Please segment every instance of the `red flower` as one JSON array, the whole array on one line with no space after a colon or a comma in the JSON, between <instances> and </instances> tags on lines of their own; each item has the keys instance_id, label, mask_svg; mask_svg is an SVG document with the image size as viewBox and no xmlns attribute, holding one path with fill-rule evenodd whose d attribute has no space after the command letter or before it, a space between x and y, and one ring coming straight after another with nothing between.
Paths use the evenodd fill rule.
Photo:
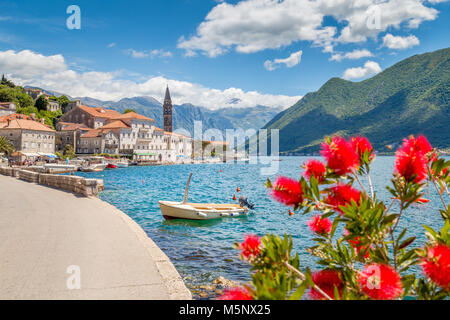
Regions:
<instances>
[{"instance_id":1,"label":"red flower","mask_svg":"<svg viewBox=\"0 0 450 320\"><path fill-rule=\"evenodd\" d=\"M428 141L423 135L419 135L416 139L413 135L408 139L404 139L403 141L402 148L403 148L405 152L411 151L418 152L425 154L426 154L432 151L432 147L430 143Z\"/></svg>"},{"instance_id":2,"label":"red flower","mask_svg":"<svg viewBox=\"0 0 450 320\"><path fill-rule=\"evenodd\" d=\"M407 181L411 181L415 177L414 181L418 183L427 178L427 166L428 160L426 154L432 151L432 147L428 141L424 136L420 135L416 138L412 137L408 139L404 139L402 146L397 150L396 154L395 169L397 173L404 177Z\"/></svg>"},{"instance_id":3,"label":"red flower","mask_svg":"<svg viewBox=\"0 0 450 320\"><path fill-rule=\"evenodd\" d=\"M320 182L323 181L324 175L326 171L325 165L320 161L318 160L309 160L305 165L305 172L304 174L309 180L312 175Z\"/></svg>"},{"instance_id":4,"label":"red flower","mask_svg":"<svg viewBox=\"0 0 450 320\"><path fill-rule=\"evenodd\" d=\"M272 196L278 201L287 205L291 206L295 206L303 202L303 194L301 184L297 181L293 179L286 177L281 176L277 179L274 187L272 191Z\"/></svg>"},{"instance_id":5,"label":"red flower","mask_svg":"<svg viewBox=\"0 0 450 320\"><path fill-rule=\"evenodd\" d=\"M369 246L367 245L362 245L361 242L361 238L358 236L353 237L355 238L349 239L347 240L356 251L356 254L359 255L361 251L363 251L365 260L366 259L369 258ZM349 233L347 229L344 230L344 234L346 237Z\"/></svg>"},{"instance_id":6,"label":"red flower","mask_svg":"<svg viewBox=\"0 0 450 320\"><path fill-rule=\"evenodd\" d=\"M253 298L249 291L247 289L239 287L234 288L226 289L224 294L220 296L219 295L219 300L253 300Z\"/></svg>"},{"instance_id":7,"label":"red flower","mask_svg":"<svg viewBox=\"0 0 450 320\"><path fill-rule=\"evenodd\" d=\"M407 181L411 181L415 176L414 180L417 184L427 178L427 158L423 153L419 152L412 151L406 152L402 149L399 149L396 153L395 167L395 171L400 175L404 177Z\"/></svg>"},{"instance_id":8,"label":"red flower","mask_svg":"<svg viewBox=\"0 0 450 320\"><path fill-rule=\"evenodd\" d=\"M309 227L312 232L321 235L325 235L330 233L332 228L332 222L327 218L323 218L319 215L316 215L311 218L307 223Z\"/></svg>"},{"instance_id":9,"label":"red flower","mask_svg":"<svg viewBox=\"0 0 450 320\"><path fill-rule=\"evenodd\" d=\"M344 285L340 277L340 275L337 271L333 270L322 270L312 274L312 279L315 284L329 296L334 299L335 295L334 294L334 288L336 287L341 296ZM310 289L309 295L310 299L318 300L322 300L326 298L320 293L320 292L313 288Z\"/></svg>"},{"instance_id":10,"label":"red flower","mask_svg":"<svg viewBox=\"0 0 450 320\"><path fill-rule=\"evenodd\" d=\"M450 247L443 244L440 244L433 247L427 249L427 256L424 260L422 266L425 274L433 281L444 289L450 292Z\"/></svg>"},{"instance_id":11,"label":"red flower","mask_svg":"<svg viewBox=\"0 0 450 320\"><path fill-rule=\"evenodd\" d=\"M402 292L402 285L400 276L390 265L375 263L366 266L359 276L358 280L362 291L370 298L378 300L389 300L398 298Z\"/></svg>"},{"instance_id":12,"label":"red flower","mask_svg":"<svg viewBox=\"0 0 450 320\"><path fill-rule=\"evenodd\" d=\"M359 156L361 160L365 152L369 152L369 160L370 160L374 159L373 148L371 144L367 138L357 136L359 137L355 137L351 138L351 142L354 150Z\"/></svg>"},{"instance_id":13,"label":"red flower","mask_svg":"<svg viewBox=\"0 0 450 320\"><path fill-rule=\"evenodd\" d=\"M239 247L242 251L242 255L247 259L251 256L255 256L259 254L261 241L259 237L256 235L246 235L243 242L241 243Z\"/></svg>"},{"instance_id":14,"label":"red flower","mask_svg":"<svg viewBox=\"0 0 450 320\"><path fill-rule=\"evenodd\" d=\"M361 192L358 190L353 188L349 185L342 184L338 184L337 186L330 188L328 197L327 197L324 202L334 207L336 211L343 212L340 206L346 206L351 203L351 200L353 200L357 203L359 203Z\"/></svg>"},{"instance_id":15,"label":"red flower","mask_svg":"<svg viewBox=\"0 0 450 320\"><path fill-rule=\"evenodd\" d=\"M321 144L321 154L326 158L328 167L333 170L336 174L343 175L351 172L358 167L359 163L359 156L354 150L351 143L340 137L334 136L329 144L325 142Z\"/></svg>"}]
</instances>

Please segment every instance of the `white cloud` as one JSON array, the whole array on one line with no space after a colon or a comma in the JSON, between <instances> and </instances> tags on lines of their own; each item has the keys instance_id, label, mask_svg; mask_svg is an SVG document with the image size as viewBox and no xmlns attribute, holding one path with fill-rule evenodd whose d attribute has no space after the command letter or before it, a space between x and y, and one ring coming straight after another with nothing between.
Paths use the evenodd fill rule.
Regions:
<instances>
[{"instance_id":1,"label":"white cloud","mask_svg":"<svg viewBox=\"0 0 450 320\"><path fill-rule=\"evenodd\" d=\"M162 49L158 49L142 51L137 51L133 49L129 49L125 51L125 52L134 58L152 58L157 57L168 58L172 57L172 53L170 51L166 51Z\"/></svg>"},{"instance_id":2,"label":"white cloud","mask_svg":"<svg viewBox=\"0 0 450 320\"><path fill-rule=\"evenodd\" d=\"M292 53L290 56L284 59L280 59L268 60L265 61L264 66L267 70L272 71L276 69L281 65L279 64L284 64L289 68L291 68L295 66L300 63L303 51L301 49L300 51Z\"/></svg>"},{"instance_id":3,"label":"white cloud","mask_svg":"<svg viewBox=\"0 0 450 320\"><path fill-rule=\"evenodd\" d=\"M363 67L350 68L344 71L343 78L348 80L353 79L358 79L374 75L382 71L382 70L378 63L370 60L365 63Z\"/></svg>"},{"instance_id":4,"label":"white cloud","mask_svg":"<svg viewBox=\"0 0 450 320\"><path fill-rule=\"evenodd\" d=\"M336 61L340 62L344 59L359 59L365 57L373 57L373 55L369 50L365 49L359 50L360 49L356 49L352 51L344 54L340 53L333 54L329 61Z\"/></svg>"},{"instance_id":5,"label":"white cloud","mask_svg":"<svg viewBox=\"0 0 450 320\"><path fill-rule=\"evenodd\" d=\"M64 71L67 67L64 60L64 56L60 55L45 56L41 54L35 53L29 50L24 50L16 53L16 52L12 50L0 51L0 70L6 73L19 74L23 77L28 78L38 77L40 75L44 73L54 72L56 73Z\"/></svg>"},{"instance_id":6,"label":"white cloud","mask_svg":"<svg viewBox=\"0 0 450 320\"><path fill-rule=\"evenodd\" d=\"M436 4L446 2L450 0L428 0L428 2L432 4Z\"/></svg>"},{"instance_id":7,"label":"white cloud","mask_svg":"<svg viewBox=\"0 0 450 320\"><path fill-rule=\"evenodd\" d=\"M109 44L106 46L109 48L111 48L116 46L116 43L113 42Z\"/></svg>"},{"instance_id":8,"label":"white cloud","mask_svg":"<svg viewBox=\"0 0 450 320\"><path fill-rule=\"evenodd\" d=\"M192 56L199 52L212 57L223 54L233 49L241 53L249 53L286 46L298 41L309 41L315 46L322 46L325 52L332 52L335 45L339 43L363 42L370 38L375 38L381 32L385 32L389 28L399 28L403 26L410 28L416 28L424 21L436 19L438 14L436 9L425 6L423 0L315 0L243 0L236 4L220 3L213 8L198 27L194 35L187 38L183 36L179 39L178 47L186 50L186 55ZM341 23L346 25L340 32L334 27L322 25L325 16L331 16Z\"/></svg>"},{"instance_id":9,"label":"white cloud","mask_svg":"<svg viewBox=\"0 0 450 320\"><path fill-rule=\"evenodd\" d=\"M224 107L253 107L259 105L263 105L271 107L282 107L287 108L299 100L302 96L292 96L265 94L255 91L243 91L242 89L233 87L223 90L205 87L199 84L183 81L168 79L162 76L148 77L140 82L121 79L123 72L119 71L113 72L99 72L95 71L83 72L78 72L70 69L62 55L45 56L28 50L18 52L10 51L0 51L0 70L6 74L8 78L21 85L39 86L46 89L68 94L73 97L81 97L86 96L103 100L118 100L125 97L141 96L146 95L162 100L165 90L166 84L170 86L172 98L175 104L188 103L213 109Z\"/></svg>"},{"instance_id":10,"label":"white cloud","mask_svg":"<svg viewBox=\"0 0 450 320\"><path fill-rule=\"evenodd\" d=\"M418 38L413 35L407 36L409 37L393 36L394 35L387 33L383 38L383 46L387 47L391 49L396 49L403 50L420 44L420 42Z\"/></svg>"}]
</instances>

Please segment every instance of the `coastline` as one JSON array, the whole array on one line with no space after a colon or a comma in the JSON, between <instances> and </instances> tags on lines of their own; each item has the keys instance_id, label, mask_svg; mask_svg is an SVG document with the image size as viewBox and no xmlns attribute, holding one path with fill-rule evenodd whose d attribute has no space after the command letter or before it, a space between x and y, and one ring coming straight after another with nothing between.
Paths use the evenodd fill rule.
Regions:
<instances>
[{"instance_id":1,"label":"coastline","mask_svg":"<svg viewBox=\"0 0 450 320\"><path fill-rule=\"evenodd\" d=\"M2 268L0 275L0 298L7 299L192 299L192 295L185 285L181 277L170 260L138 224L122 211L110 204L96 197L84 197L71 192L61 190L0 175L0 190L5 198L0 204L0 241L0 264ZM68 289L67 282L70 275L67 271L70 265L79 265L81 272L81 287L74 290Z\"/></svg>"}]
</instances>

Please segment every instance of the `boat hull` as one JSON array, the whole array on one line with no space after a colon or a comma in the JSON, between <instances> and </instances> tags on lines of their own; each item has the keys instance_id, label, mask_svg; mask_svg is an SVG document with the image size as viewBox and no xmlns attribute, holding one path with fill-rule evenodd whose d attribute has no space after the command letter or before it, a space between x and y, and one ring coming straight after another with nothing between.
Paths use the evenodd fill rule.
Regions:
<instances>
[{"instance_id":1,"label":"boat hull","mask_svg":"<svg viewBox=\"0 0 450 320\"><path fill-rule=\"evenodd\" d=\"M234 217L246 215L249 210L236 204L208 204L186 203L167 201L159 201L158 203L160 207L162 215L166 220L177 219L204 220L216 219L228 217Z\"/></svg>"}]
</instances>

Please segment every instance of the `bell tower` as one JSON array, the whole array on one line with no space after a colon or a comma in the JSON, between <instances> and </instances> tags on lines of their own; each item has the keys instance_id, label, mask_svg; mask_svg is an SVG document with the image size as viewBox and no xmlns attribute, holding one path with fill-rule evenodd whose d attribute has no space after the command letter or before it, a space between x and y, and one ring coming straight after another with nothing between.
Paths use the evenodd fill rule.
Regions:
<instances>
[{"instance_id":1,"label":"bell tower","mask_svg":"<svg viewBox=\"0 0 450 320\"><path fill-rule=\"evenodd\" d=\"M173 131L172 122L172 104L169 90L168 85L165 93L165 97L163 105L163 113L164 127L164 131L171 132Z\"/></svg>"}]
</instances>

